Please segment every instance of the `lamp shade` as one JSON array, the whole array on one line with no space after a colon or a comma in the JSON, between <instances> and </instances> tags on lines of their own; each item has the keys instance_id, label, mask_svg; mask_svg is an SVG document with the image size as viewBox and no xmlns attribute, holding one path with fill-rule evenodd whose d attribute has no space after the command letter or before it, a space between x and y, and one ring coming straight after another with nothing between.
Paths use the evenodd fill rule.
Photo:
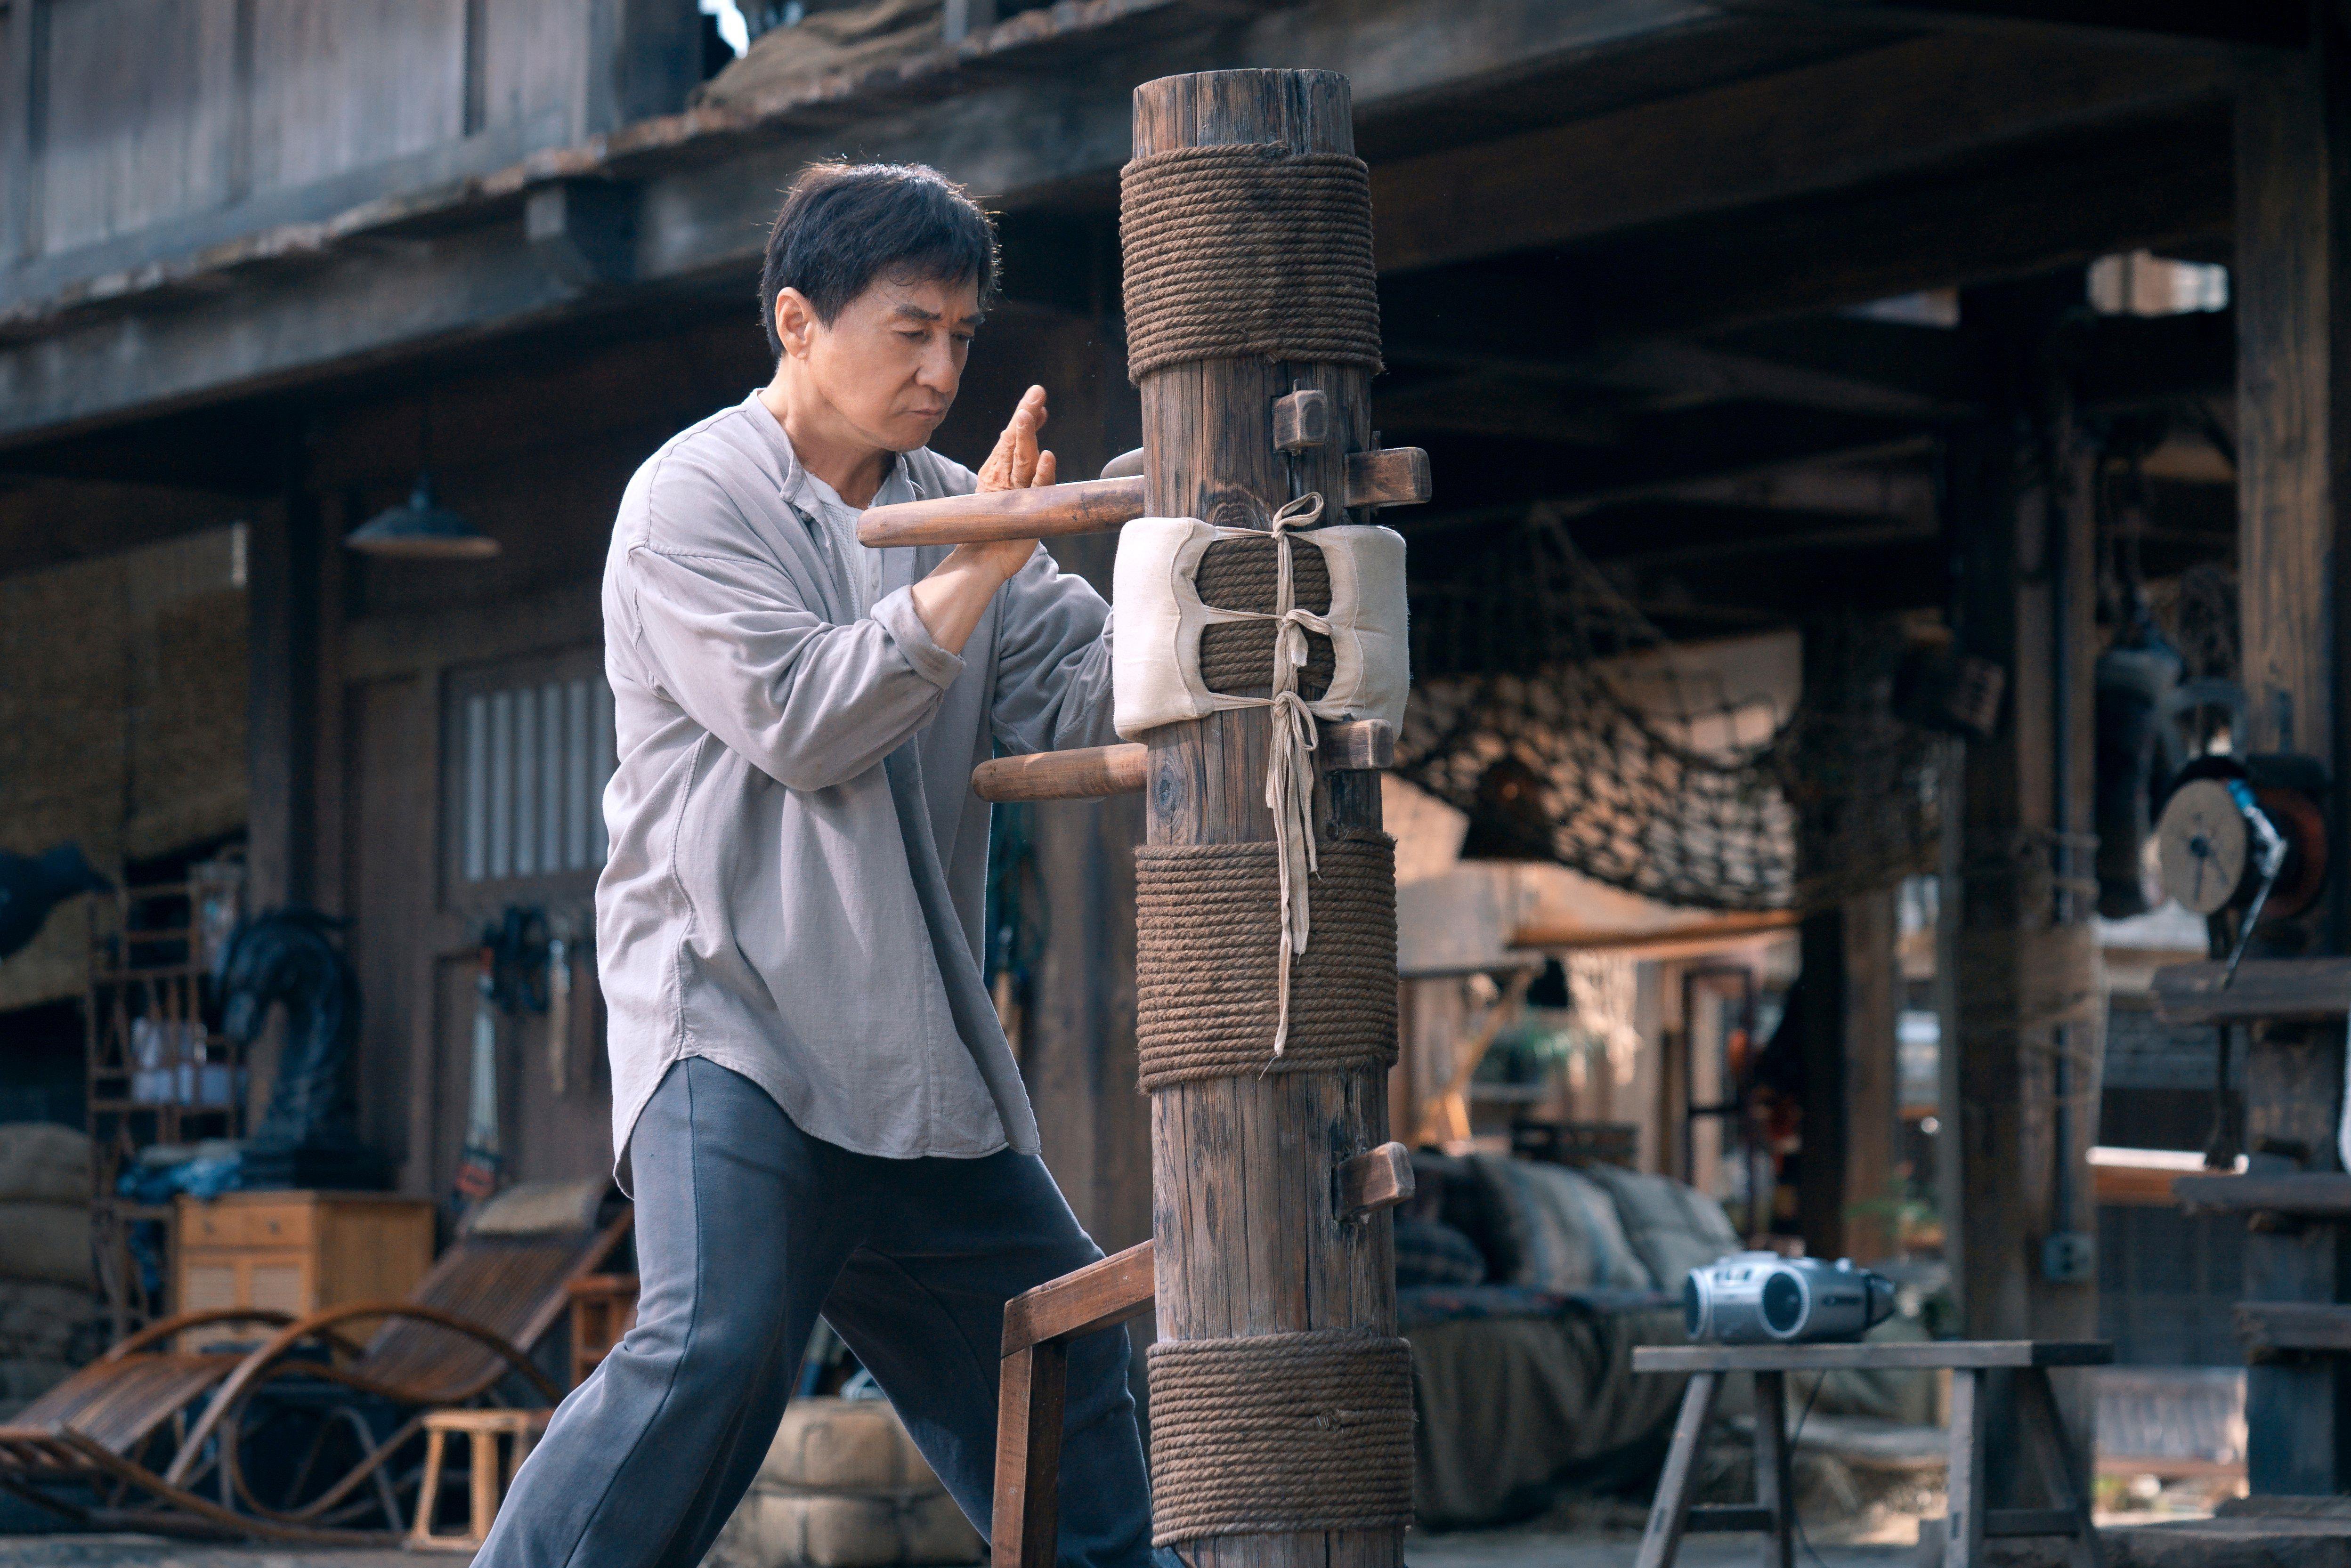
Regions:
<instances>
[{"instance_id":1,"label":"lamp shade","mask_svg":"<svg viewBox=\"0 0 2351 1568\"><path fill-rule=\"evenodd\" d=\"M429 474L421 472L407 502L389 507L347 536L346 547L371 555L415 559L478 559L496 556L501 549L497 540L478 531L459 515L436 504Z\"/></svg>"}]
</instances>

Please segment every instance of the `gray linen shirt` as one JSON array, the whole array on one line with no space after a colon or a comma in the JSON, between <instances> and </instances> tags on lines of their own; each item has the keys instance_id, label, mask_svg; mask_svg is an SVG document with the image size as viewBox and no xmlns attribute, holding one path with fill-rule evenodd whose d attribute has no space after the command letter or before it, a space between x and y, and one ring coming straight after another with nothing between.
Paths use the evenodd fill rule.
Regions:
<instances>
[{"instance_id":1,"label":"gray linen shirt","mask_svg":"<svg viewBox=\"0 0 2351 1568\"><path fill-rule=\"evenodd\" d=\"M969 790L970 769L990 756L1113 741L1107 606L1084 580L1061 574L1042 549L995 597L959 657L935 643L914 612L909 588L948 553L943 546L869 551L822 520L823 499L757 394L676 435L640 468L624 492L602 585L607 671L615 699L618 766L603 798L611 850L596 894L598 951L613 1077L615 1162L625 1182L632 1123L673 1061L698 1055L750 1078L808 1134L860 1153L895 1157L1038 1151L1036 1123L980 971L989 809ZM975 476L925 449L904 455L877 501L971 492ZM876 555L878 596L861 617L859 580Z\"/></svg>"}]
</instances>

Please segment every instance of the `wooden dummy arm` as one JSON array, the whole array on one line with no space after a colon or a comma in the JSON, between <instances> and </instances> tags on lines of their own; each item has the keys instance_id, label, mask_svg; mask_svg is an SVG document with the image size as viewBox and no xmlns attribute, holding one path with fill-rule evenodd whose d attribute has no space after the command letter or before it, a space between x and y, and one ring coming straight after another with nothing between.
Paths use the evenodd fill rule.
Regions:
<instances>
[{"instance_id":1,"label":"wooden dummy arm","mask_svg":"<svg viewBox=\"0 0 2351 1568\"><path fill-rule=\"evenodd\" d=\"M1138 742L1108 747L1076 748L995 758L976 768L972 778L973 791L990 802L1096 798L1143 789L1148 768L1148 748ZM1394 765L1395 730L1383 720L1331 723L1321 727L1318 750L1325 771L1378 771Z\"/></svg>"},{"instance_id":2,"label":"wooden dummy arm","mask_svg":"<svg viewBox=\"0 0 2351 1568\"><path fill-rule=\"evenodd\" d=\"M861 543L872 547L976 543L1113 531L1146 513L1146 480L1135 475L1023 489L1000 490L876 507L862 514L856 531ZM1423 449L1406 447L1351 454L1347 458L1346 506L1354 508L1410 505L1425 502L1432 492L1428 462Z\"/></svg>"}]
</instances>

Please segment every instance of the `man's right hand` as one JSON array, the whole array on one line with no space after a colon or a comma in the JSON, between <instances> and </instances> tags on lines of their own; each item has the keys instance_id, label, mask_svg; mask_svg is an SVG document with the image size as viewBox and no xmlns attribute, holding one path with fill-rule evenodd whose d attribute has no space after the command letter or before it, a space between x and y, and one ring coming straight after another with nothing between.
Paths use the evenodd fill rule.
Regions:
<instances>
[{"instance_id":1,"label":"man's right hand","mask_svg":"<svg viewBox=\"0 0 2351 1568\"><path fill-rule=\"evenodd\" d=\"M912 591L916 612L935 642L950 652L960 653L997 589L1019 572L1035 554L1038 540L1029 538L960 545ZM976 478L979 493L1053 485L1058 478L1055 455L1040 447L1038 437L1048 417L1046 392L1040 385L1029 387Z\"/></svg>"}]
</instances>

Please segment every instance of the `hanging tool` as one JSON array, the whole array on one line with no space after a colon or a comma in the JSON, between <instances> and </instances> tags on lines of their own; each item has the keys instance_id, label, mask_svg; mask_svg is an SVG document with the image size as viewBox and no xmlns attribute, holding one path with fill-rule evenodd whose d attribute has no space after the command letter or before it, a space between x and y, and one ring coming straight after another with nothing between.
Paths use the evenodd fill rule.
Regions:
<instances>
[{"instance_id":1,"label":"hanging tool","mask_svg":"<svg viewBox=\"0 0 2351 1568\"><path fill-rule=\"evenodd\" d=\"M462 1158L455 1176L452 1207L460 1210L490 1196L496 1188L502 1160L497 1099L497 1014L495 952L486 943L479 950L471 1046L470 1089L467 1130Z\"/></svg>"},{"instance_id":2,"label":"hanging tool","mask_svg":"<svg viewBox=\"0 0 2351 1568\"><path fill-rule=\"evenodd\" d=\"M550 1092L559 1098L568 1092L572 979L569 940L558 934L548 943L548 1062Z\"/></svg>"},{"instance_id":3,"label":"hanging tool","mask_svg":"<svg viewBox=\"0 0 2351 1568\"><path fill-rule=\"evenodd\" d=\"M455 1184L454 1207L482 1200L496 1190L503 1166L500 1130L498 1055L499 1017L549 1010L547 924L542 911L510 905L497 922L484 926L477 952L476 992L473 1023L467 1134Z\"/></svg>"}]
</instances>

